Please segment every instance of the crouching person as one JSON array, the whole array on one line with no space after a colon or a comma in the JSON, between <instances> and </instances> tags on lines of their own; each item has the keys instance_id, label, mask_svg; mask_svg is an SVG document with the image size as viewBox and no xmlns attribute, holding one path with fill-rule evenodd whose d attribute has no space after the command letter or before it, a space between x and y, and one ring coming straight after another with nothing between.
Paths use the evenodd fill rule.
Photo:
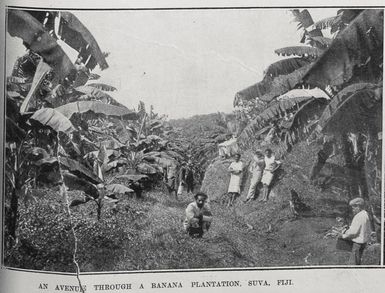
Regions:
<instances>
[{"instance_id":1,"label":"crouching person","mask_svg":"<svg viewBox=\"0 0 385 293\"><path fill-rule=\"evenodd\" d=\"M198 193L194 195L195 201L189 204L186 209L186 218L184 222L184 227L187 233L192 237L200 238L203 236L204 230L208 231L212 221L212 214L209 206L206 202L208 198L206 194L202 193Z\"/></svg>"}]
</instances>

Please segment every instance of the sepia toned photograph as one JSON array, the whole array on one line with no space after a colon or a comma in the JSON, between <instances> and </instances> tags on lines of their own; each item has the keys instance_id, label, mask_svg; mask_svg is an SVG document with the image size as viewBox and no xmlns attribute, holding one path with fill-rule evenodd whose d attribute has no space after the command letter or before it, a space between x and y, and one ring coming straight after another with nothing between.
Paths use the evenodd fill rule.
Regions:
<instances>
[{"instance_id":1,"label":"sepia toned photograph","mask_svg":"<svg viewBox=\"0 0 385 293\"><path fill-rule=\"evenodd\" d=\"M333 8L214 8L77 10L51 9L24 9L7 7L6 17L3 187L3 244L2 259L4 267L41 271L78 273L95 272L128 272L247 268L378 267L381 263L383 243L382 163L383 87L383 9Z\"/></svg>"}]
</instances>

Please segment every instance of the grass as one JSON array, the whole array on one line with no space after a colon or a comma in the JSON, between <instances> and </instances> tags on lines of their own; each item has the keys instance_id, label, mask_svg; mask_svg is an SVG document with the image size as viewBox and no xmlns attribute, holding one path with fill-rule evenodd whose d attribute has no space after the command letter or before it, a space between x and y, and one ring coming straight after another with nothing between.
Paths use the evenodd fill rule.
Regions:
<instances>
[{"instance_id":1,"label":"grass","mask_svg":"<svg viewBox=\"0 0 385 293\"><path fill-rule=\"evenodd\" d=\"M245 204L241 201L246 197L247 185L246 179L241 198L237 199L233 207L227 208L221 200L221 192L226 189L225 167L207 171L211 176L209 187L205 186L209 196L212 200L210 204L214 215L214 221L209 232L204 234L203 239L191 239L183 230L184 209L193 200L192 195L184 195L177 200L159 190L145 192L142 199L121 196L117 205L105 204L102 211L102 220L96 221L96 205L92 201L71 209L78 245L77 258L81 271L120 271L211 268L331 265L345 265L350 253L335 250L336 240L324 238L325 234L336 222L336 217L349 218L350 214L347 204L349 199L345 192L337 192L330 186L321 190L309 184L307 177L311 167L313 150L302 144L283 160L283 174L273 188L268 203L262 203L255 201ZM74 271L72 257L74 241L68 216L65 211L65 204L61 195L51 190L36 190L37 203L27 206L21 205L20 214L19 244L15 249L6 253L6 265L41 270ZM295 189L311 208L310 213L295 219L289 210L290 189ZM367 249L364 264L377 264L379 257L378 245L372 245ZM69 192L70 200L81 195L77 192Z\"/></svg>"}]
</instances>

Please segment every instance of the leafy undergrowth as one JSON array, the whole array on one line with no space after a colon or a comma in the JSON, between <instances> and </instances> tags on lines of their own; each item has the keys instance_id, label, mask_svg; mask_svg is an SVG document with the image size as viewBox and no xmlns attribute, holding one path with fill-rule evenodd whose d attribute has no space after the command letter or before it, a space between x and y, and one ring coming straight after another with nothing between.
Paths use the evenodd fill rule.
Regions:
<instances>
[{"instance_id":1,"label":"leafy undergrowth","mask_svg":"<svg viewBox=\"0 0 385 293\"><path fill-rule=\"evenodd\" d=\"M183 232L184 210L194 196L185 194L177 200L161 191L144 192L143 198L121 197L117 204L107 203L103 206L101 220L97 222L96 205L93 201L70 209L78 244L76 258L82 271L119 271L209 268L306 266L319 265L346 265L350 253L336 250L336 240L324 237L327 231L336 224L336 217L342 217L348 221L351 217L347 203L349 199L339 186L327 186L322 189L310 185L307 176L311 167L314 150L308 151L304 145L295 150L283 160L282 173L272 190L268 203L262 203L257 200L243 204L247 189L246 184L240 198L237 199L234 206L227 208L223 201L215 197L210 203L214 216L214 221L209 232L204 234L203 239L192 239ZM27 206L21 204L20 217L19 242L13 250L6 253L5 263L9 266L42 270L65 271L74 271L75 267L72 260L74 245L74 239L64 200L60 194L51 190L35 190L36 202ZM289 209L290 189L295 189L311 210L295 219ZM379 260L379 244L373 244L367 249L363 259L365 265L377 265ZM69 192L69 200L80 197L79 192ZM224 184L221 180L217 179L217 184ZM331 165L338 163L338 157ZM226 177L219 174L217 178Z\"/></svg>"}]
</instances>

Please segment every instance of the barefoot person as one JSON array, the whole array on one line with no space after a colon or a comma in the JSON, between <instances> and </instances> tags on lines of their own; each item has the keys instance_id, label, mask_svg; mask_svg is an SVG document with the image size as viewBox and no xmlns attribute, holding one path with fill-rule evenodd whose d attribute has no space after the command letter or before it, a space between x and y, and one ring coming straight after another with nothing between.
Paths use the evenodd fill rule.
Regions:
<instances>
[{"instance_id":1,"label":"barefoot person","mask_svg":"<svg viewBox=\"0 0 385 293\"><path fill-rule=\"evenodd\" d=\"M212 221L212 214L209 206L206 202L208 196L204 193L198 193L194 195L195 201L189 204L186 209L186 217L184 223L184 228L187 233L192 237L200 238L203 236L204 230L208 231Z\"/></svg>"},{"instance_id":2,"label":"barefoot person","mask_svg":"<svg viewBox=\"0 0 385 293\"><path fill-rule=\"evenodd\" d=\"M250 181L250 185L248 193L245 202L247 202L255 198L256 189L258 185L261 181L264 168L265 168L265 164L264 155L263 155L261 150L257 150L255 153L254 157L249 170L251 172L252 176Z\"/></svg>"},{"instance_id":3,"label":"barefoot person","mask_svg":"<svg viewBox=\"0 0 385 293\"><path fill-rule=\"evenodd\" d=\"M271 149L270 150L269 148L265 150L265 156L264 161L265 159L265 169L264 169L261 181L263 185L263 191L262 198L259 200L266 202L268 198L269 190L272 181L274 176L274 172L279 168L280 162L276 160L274 155Z\"/></svg>"},{"instance_id":4,"label":"barefoot person","mask_svg":"<svg viewBox=\"0 0 385 293\"><path fill-rule=\"evenodd\" d=\"M240 195L240 187L243 169L244 168L243 164L244 163L240 161L240 154L236 154L235 157L235 161L231 163L228 169L231 175L230 177L230 181L228 189L228 193L229 199L228 206L232 205L235 199L235 197Z\"/></svg>"},{"instance_id":5,"label":"barefoot person","mask_svg":"<svg viewBox=\"0 0 385 293\"><path fill-rule=\"evenodd\" d=\"M351 206L354 216L351 224L348 230L340 234L340 238L351 240L353 243L352 251L349 260L349 264L354 265L360 265L362 260L362 255L368 241L369 241L371 233L371 226L369 217L368 213L364 210L364 206L365 202L362 198L358 197L350 201L349 204Z\"/></svg>"}]
</instances>

